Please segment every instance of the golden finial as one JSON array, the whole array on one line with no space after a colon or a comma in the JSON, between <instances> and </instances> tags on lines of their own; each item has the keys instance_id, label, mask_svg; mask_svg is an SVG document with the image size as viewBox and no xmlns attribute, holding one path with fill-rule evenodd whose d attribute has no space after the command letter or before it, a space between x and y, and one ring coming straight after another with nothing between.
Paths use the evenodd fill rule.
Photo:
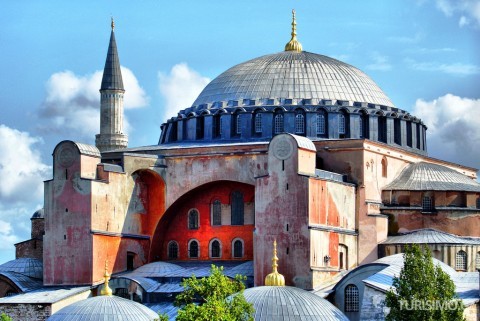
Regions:
<instances>
[{"instance_id":1,"label":"golden finial","mask_svg":"<svg viewBox=\"0 0 480 321\"><path fill-rule=\"evenodd\" d=\"M285 286L285 280L284 276L277 271L278 263L277 251L276 247L277 243L275 238L273 245L274 245L272 261L272 273L268 274L265 279L265 285L268 286Z\"/></svg>"},{"instance_id":2,"label":"golden finial","mask_svg":"<svg viewBox=\"0 0 480 321\"><path fill-rule=\"evenodd\" d=\"M292 13L292 21L291 25L292 25L291 39L285 46L285 51L292 51L301 52L302 50L302 46L298 41L296 37L296 24L295 11L293 8Z\"/></svg>"},{"instance_id":3,"label":"golden finial","mask_svg":"<svg viewBox=\"0 0 480 321\"><path fill-rule=\"evenodd\" d=\"M111 27L112 31L114 31L115 25L114 19L112 15L111 20Z\"/></svg>"},{"instance_id":4,"label":"golden finial","mask_svg":"<svg viewBox=\"0 0 480 321\"><path fill-rule=\"evenodd\" d=\"M113 291L112 290L109 286L110 275L108 272L108 260L105 261L105 262L104 285L104 286L101 291L101 295L108 296L112 296Z\"/></svg>"}]
</instances>

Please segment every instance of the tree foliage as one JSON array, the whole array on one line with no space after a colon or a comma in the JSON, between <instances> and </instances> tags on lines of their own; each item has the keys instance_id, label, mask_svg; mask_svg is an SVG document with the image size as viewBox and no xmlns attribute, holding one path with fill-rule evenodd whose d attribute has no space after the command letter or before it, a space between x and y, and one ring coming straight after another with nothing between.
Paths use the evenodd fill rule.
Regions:
<instances>
[{"instance_id":1,"label":"tree foliage","mask_svg":"<svg viewBox=\"0 0 480 321\"><path fill-rule=\"evenodd\" d=\"M409 320L428 321L432 320L439 321L457 321L464 320L463 314L464 308L462 301L456 297L455 290L455 286L449 275L442 270L440 266L433 263L431 253L428 247L421 247L415 244L414 245L405 247L404 260L404 265L398 277L394 277L393 284L394 289L391 289L386 296L386 305L391 309L385 320L389 321L405 321Z\"/></svg>"},{"instance_id":2,"label":"tree foliage","mask_svg":"<svg viewBox=\"0 0 480 321\"><path fill-rule=\"evenodd\" d=\"M175 305L182 307L180 308L176 321L253 321L253 305L247 302L243 294L245 287L243 281L247 278L237 275L233 281L223 274L223 267L217 267L212 264L210 277L198 279L194 276L182 281L182 285L186 290L176 297Z\"/></svg>"},{"instance_id":3,"label":"tree foliage","mask_svg":"<svg viewBox=\"0 0 480 321\"><path fill-rule=\"evenodd\" d=\"M12 318L6 314L4 313L3 312L0 316L0 321L12 321Z\"/></svg>"}]
</instances>

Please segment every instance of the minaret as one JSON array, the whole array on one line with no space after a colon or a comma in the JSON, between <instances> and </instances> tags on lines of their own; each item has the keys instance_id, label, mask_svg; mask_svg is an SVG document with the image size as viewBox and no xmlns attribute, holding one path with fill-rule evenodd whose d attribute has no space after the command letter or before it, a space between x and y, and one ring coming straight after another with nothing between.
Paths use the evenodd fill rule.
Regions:
<instances>
[{"instance_id":1,"label":"minaret","mask_svg":"<svg viewBox=\"0 0 480 321\"><path fill-rule=\"evenodd\" d=\"M118 149L126 148L128 145L128 138L123 131L123 115L124 89L114 32L114 21L112 17L111 26L111 36L101 85L100 92L101 97L100 116L100 134L96 134L96 147L102 152Z\"/></svg>"}]
</instances>

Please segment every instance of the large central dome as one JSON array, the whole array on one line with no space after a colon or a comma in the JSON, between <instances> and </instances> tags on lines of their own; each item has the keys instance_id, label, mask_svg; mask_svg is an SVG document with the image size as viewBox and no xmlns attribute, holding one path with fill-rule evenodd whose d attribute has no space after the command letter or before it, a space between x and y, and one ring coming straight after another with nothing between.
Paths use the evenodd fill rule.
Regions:
<instances>
[{"instance_id":1,"label":"large central dome","mask_svg":"<svg viewBox=\"0 0 480 321\"><path fill-rule=\"evenodd\" d=\"M319 99L364 102L379 105L394 107L392 102L370 77L358 69L348 64L326 56L308 52L285 51L279 53L262 56L237 65L224 72L207 85L195 101L192 106L218 102L226 102L234 100L240 101L244 99L306 99L321 100Z\"/></svg>"}]
</instances>

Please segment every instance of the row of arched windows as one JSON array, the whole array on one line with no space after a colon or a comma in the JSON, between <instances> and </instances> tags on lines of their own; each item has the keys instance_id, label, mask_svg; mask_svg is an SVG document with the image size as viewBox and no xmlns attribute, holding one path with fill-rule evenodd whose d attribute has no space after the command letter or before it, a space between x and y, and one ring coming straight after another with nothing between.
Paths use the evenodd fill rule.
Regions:
<instances>
[{"instance_id":1,"label":"row of arched windows","mask_svg":"<svg viewBox=\"0 0 480 321\"><path fill-rule=\"evenodd\" d=\"M220 240L216 239L212 239L209 243L209 258L222 258L222 244ZM236 238L232 240L232 258L244 258L244 242L241 238ZM188 258L200 258L200 242L195 239L188 241ZM173 260L179 258L179 245L177 241L172 240L168 243L167 248L167 255L168 259Z\"/></svg>"}]
</instances>

